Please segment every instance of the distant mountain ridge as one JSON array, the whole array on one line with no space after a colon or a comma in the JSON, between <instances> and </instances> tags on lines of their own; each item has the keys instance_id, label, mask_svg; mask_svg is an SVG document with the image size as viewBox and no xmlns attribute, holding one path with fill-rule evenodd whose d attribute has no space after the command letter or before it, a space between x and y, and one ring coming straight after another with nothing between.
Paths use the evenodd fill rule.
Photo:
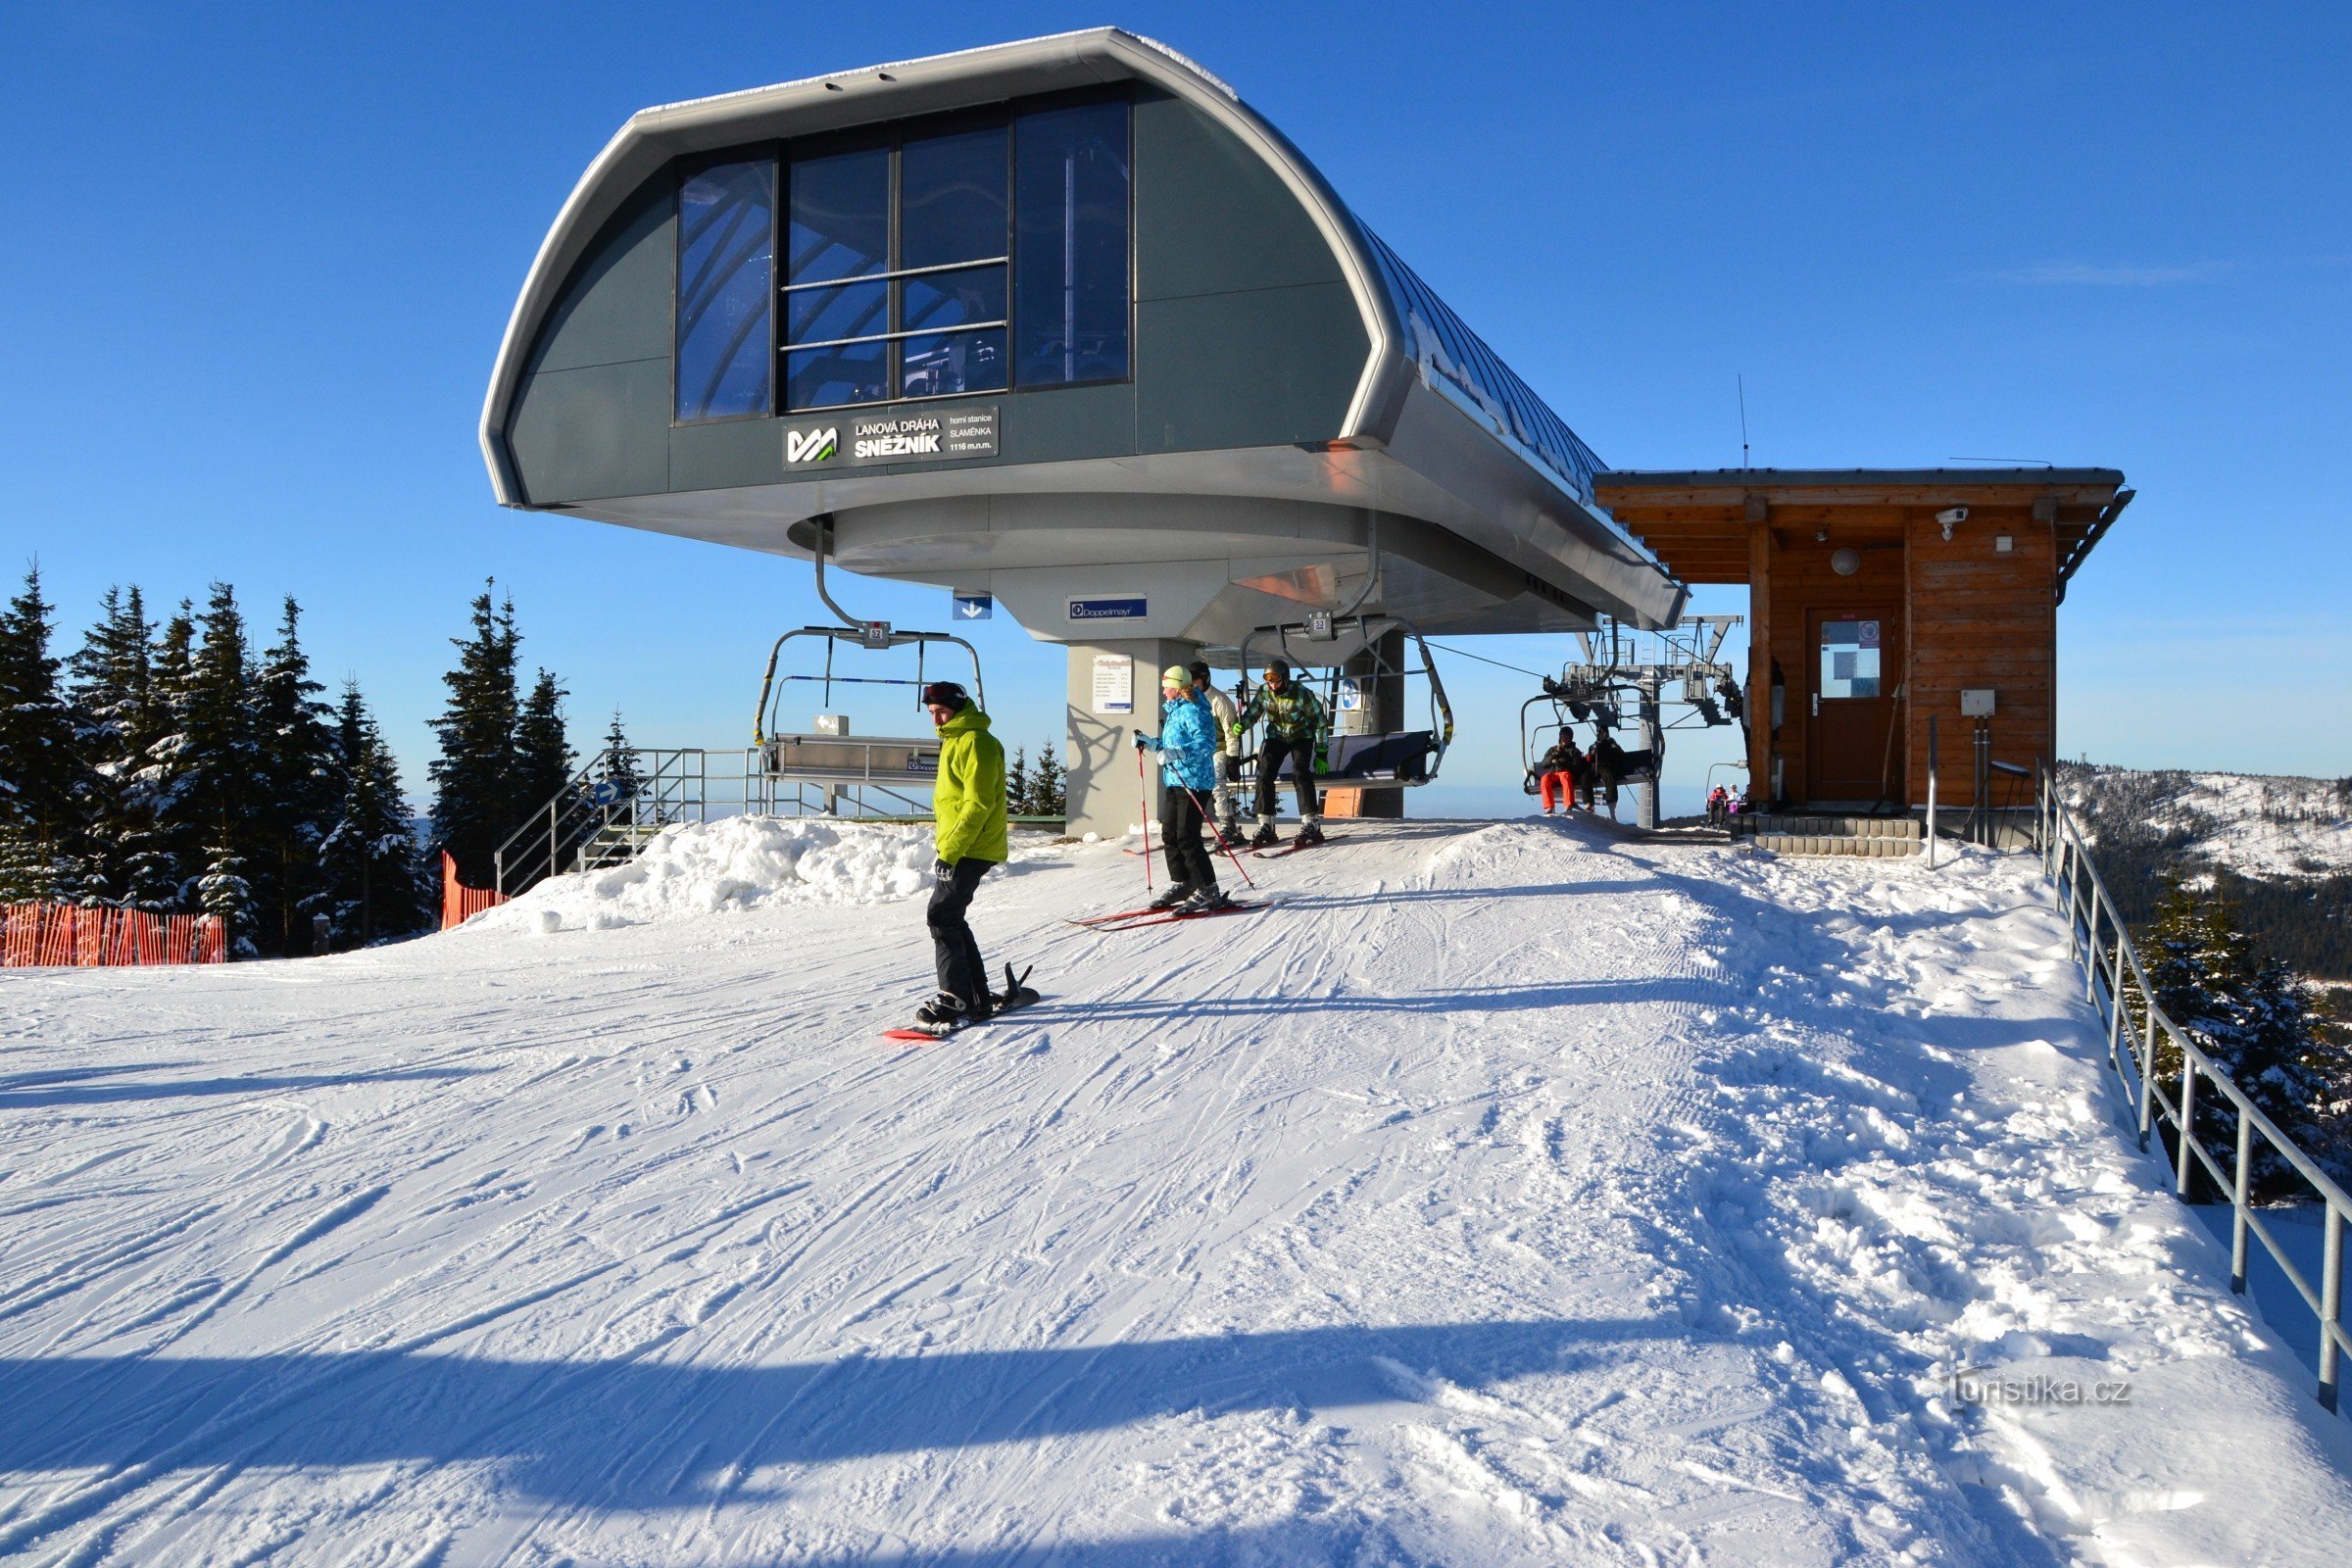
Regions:
<instances>
[{"instance_id":1,"label":"distant mountain ridge","mask_svg":"<svg viewBox=\"0 0 2352 1568\"><path fill-rule=\"evenodd\" d=\"M2079 762L2059 765L2060 786L2091 840L2092 858L2127 919L2137 925L2152 913L2165 874L2178 871L2194 887L2210 887L2238 903L2243 921L2264 949L2314 979L2352 980L2352 780L2183 770L2139 770Z\"/></svg>"}]
</instances>

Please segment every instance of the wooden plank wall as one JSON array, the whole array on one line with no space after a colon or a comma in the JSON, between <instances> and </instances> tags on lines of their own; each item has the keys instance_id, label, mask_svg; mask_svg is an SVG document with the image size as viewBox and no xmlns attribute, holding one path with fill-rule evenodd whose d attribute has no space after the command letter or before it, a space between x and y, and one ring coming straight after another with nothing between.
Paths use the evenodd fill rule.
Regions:
<instances>
[{"instance_id":1,"label":"wooden plank wall","mask_svg":"<svg viewBox=\"0 0 2352 1568\"><path fill-rule=\"evenodd\" d=\"M2014 508L1975 507L1947 544L1931 509L1917 510L1906 524L1911 618L1910 779L1914 806L1925 806L1928 714L1939 715L1938 802L1962 808L1972 805L1974 720L1961 716L1961 689L1991 686L1997 694L1991 744L1995 760L2027 766L2054 758L2055 689L2056 549L2053 523L2034 521L2030 505ZM1997 553L1995 540L2004 533L2013 541L2010 554Z\"/></svg>"},{"instance_id":2,"label":"wooden plank wall","mask_svg":"<svg viewBox=\"0 0 2352 1568\"><path fill-rule=\"evenodd\" d=\"M1782 525L1767 557L1770 581L1759 645L1768 646L1785 678L1784 721L1771 739L1769 752L1782 760L1784 790L1791 801L1801 803L1808 799L1808 749L1811 697L1818 676L1808 621L1812 611L1885 607L1902 621L1906 596L1905 551L1892 536L1878 544L1851 535L1841 540L1834 523L1830 542L1787 543L1791 527ZM1853 577L1839 577L1831 566L1832 555L1844 543L1861 550L1861 566ZM1752 711L1769 716L1769 686L1763 687L1764 697ZM1896 764L1898 795L1903 781L1903 756L1899 747ZM1769 760L1764 772L1750 775L1769 784ZM1758 683L1769 679L1769 665ZM1900 646L1911 646L1907 633Z\"/></svg>"}]
</instances>

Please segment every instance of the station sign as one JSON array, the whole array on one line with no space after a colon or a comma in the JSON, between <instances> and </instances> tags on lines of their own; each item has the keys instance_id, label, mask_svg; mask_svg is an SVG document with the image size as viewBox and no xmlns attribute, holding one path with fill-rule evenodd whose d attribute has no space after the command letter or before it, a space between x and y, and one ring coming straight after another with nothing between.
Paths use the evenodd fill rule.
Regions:
<instances>
[{"instance_id":1,"label":"station sign","mask_svg":"<svg viewBox=\"0 0 2352 1568\"><path fill-rule=\"evenodd\" d=\"M969 460L999 456L999 406L932 411L918 408L832 415L820 419L801 418L784 425L784 464L788 471L806 471L811 468Z\"/></svg>"},{"instance_id":2,"label":"station sign","mask_svg":"<svg viewBox=\"0 0 2352 1568\"><path fill-rule=\"evenodd\" d=\"M1135 711L1134 691L1134 660L1130 656L1099 654L1094 659L1092 693L1092 710L1098 713L1131 714Z\"/></svg>"}]
</instances>

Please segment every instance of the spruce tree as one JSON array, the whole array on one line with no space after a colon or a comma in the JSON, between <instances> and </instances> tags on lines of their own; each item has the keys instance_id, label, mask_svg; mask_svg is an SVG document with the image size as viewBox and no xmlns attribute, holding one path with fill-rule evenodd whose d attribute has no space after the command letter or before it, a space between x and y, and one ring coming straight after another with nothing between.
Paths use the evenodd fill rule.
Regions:
<instances>
[{"instance_id":1,"label":"spruce tree","mask_svg":"<svg viewBox=\"0 0 2352 1568\"><path fill-rule=\"evenodd\" d=\"M137 752L132 778L145 818L142 841L123 847L124 903L155 913L194 913L194 889L202 855L201 836L194 827L186 796L191 750L188 735L190 694L194 679L195 619L192 603L184 599L164 626L155 647L151 666L153 737Z\"/></svg>"},{"instance_id":2,"label":"spruce tree","mask_svg":"<svg viewBox=\"0 0 2352 1568\"><path fill-rule=\"evenodd\" d=\"M299 606L290 595L284 601L278 639L262 657L253 691L261 796L253 812L259 840L253 877L260 942L265 949L292 956L310 952L313 913L327 911L318 859L321 843L333 826L340 792L334 732L326 725L330 708L317 699L322 685L313 679L299 637Z\"/></svg>"},{"instance_id":3,"label":"spruce tree","mask_svg":"<svg viewBox=\"0 0 2352 1568\"><path fill-rule=\"evenodd\" d=\"M185 688L179 753L181 774L172 807L183 866L200 866L206 883L224 874L220 867L231 863L244 905L238 936L249 949L253 935L251 867L265 836L268 779L254 705L255 675L243 618L229 584L215 582L201 621L202 638L193 655ZM215 913L200 884L189 900Z\"/></svg>"},{"instance_id":4,"label":"spruce tree","mask_svg":"<svg viewBox=\"0 0 2352 1568\"><path fill-rule=\"evenodd\" d=\"M87 765L84 818L89 845L84 892L104 903L129 903L131 864L151 847L157 830L154 803L141 776L148 749L160 736L160 710L153 675L153 626L146 618L141 591L134 584L126 592L111 586L102 600L100 616L69 662L71 701L78 721L77 747Z\"/></svg>"},{"instance_id":5,"label":"spruce tree","mask_svg":"<svg viewBox=\"0 0 2352 1568\"><path fill-rule=\"evenodd\" d=\"M2139 943L2154 1002L2274 1124L2304 1148L2330 1143L2352 1091L2342 1059L2328 1050L2309 989L2281 963L2257 959L2251 937L2238 926L2234 906L2216 893L2191 889L2177 873L2168 877L2155 918ZM2236 1113L2226 1098L2206 1084L2199 1095L2195 1128L2198 1142L2228 1169L2235 1145ZM2250 1184L2258 1197L2274 1197L2301 1185L2286 1164L2258 1137ZM2182 1069L2181 1052L2159 1032L2154 1070L2169 1095L2178 1100ZM2135 984L2127 979L2126 1004L2144 1017L2144 1004Z\"/></svg>"},{"instance_id":6,"label":"spruce tree","mask_svg":"<svg viewBox=\"0 0 2352 1568\"><path fill-rule=\"evenodd\" d=\"M542 667L520 709L516 722L514 770L520 809L515 816L539 808L563 793L572 781L576 760L568 744L562 703L567 692L561 687L556 676Z\"/></svg>"},{"instance_id":7,"label":"spruce tree","mask_svg":"<svg viewBox=\"0 0 2352 1568\"><path fill-rule=\"evenodd\" d=\"M640 756L624 732L621 712L615 708L597 766L600 798L605 803L599 816L602 822L616 828L638 830L660 826L661 802L649 795L642 773Z\"/></svg>"},{"instance_id":8,"label":"spruce tree","mask_svg":"<svg viewBox=\"0 0 2352 1568\"><path fill-rule=\"evenodd\" d=\"M60 662L50 652L52 607L41 596L37 564L28 569L23 587L0 614L0 866L6 878L5 896L14 899L47 899L77 892L85 844L80 817L86 771L76 747L76 720L59 686Z\"/></svg>"},{"instance_id":9,"label":"spruce tree","mask_svg":"<svg viewBox=\"0 0 2352 1568\"><path fill-rule=\"evenodd\" d=\"M472 629L468 637L451 640L459 652L458 666L443 677L450 694L442 716L432 721L441 749L427 769L435 790L431 818L432 842L454 858L462 880L472 886L489 886L494 872L494 852L518 825L522 810L515 777L517 710L515 658L518 641L511 600L495 609L488 586L471 603Z\"/></svg>"},{"instance_id":10,"label":"spruce tree","mask_svg":"<svg viewBox=\"0 0 2352 1568\"><path fill-rule=\"evenodd\" d=\"M1006 772L1006 808L1008 815L1016 817L1031 814L1030 799L1032 786L1024 748L1017 747Z\"/></svg>"},{"instance_id":11,"label":"spruce tree","mask_svg":"<svg viewBox=\"0 0 2352 1568\"><path fill-rule=\"evenodd\" d=\"M202 913L222 919L225 951L230 956L249 957L257 954L252 938L255 911L251 886L245 872L247 864L232 841L224 836L207 847L204 872L197 884L197 905Z\"/></svg>"},{"instance_id":12,"label":"spruce tree","mask_svg":"<svg viewBox=\"0 0 2352 1568\"><path fill-rule=\"evenodd\" d=\"M332 921L332 942L338 947L363 946L382 938L406 935L425 927L431 909L431 881L423 863L395 760L355 681L346 684L339 710L335 748L340 790L333 825L319 848L326 910Z\"/></svg>"},{"instance_id":13,"label":"spruce tree","mask_svg":"<svg viewBox=\"0 0 2352 1568\"><path fill-rule=\"evenodd\" d=\"M1043 816L1067 816L1066 774L1057 757L1053 743L1049 742L1042 748L1030 793L1031 814Z\"/></svg>"}]
</instances>

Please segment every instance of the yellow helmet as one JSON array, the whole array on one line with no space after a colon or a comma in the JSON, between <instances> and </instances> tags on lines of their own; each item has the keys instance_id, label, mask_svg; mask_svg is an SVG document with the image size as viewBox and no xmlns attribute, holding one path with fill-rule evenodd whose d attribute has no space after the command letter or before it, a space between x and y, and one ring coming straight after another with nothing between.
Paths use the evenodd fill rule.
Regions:
<instances>
[{"instance_id":1,"label":"yellow helmet","mask_svg":"<svg viewBox=\"0 0 2352 1568\"><path fill-rule=\"evenodd\" d=\"M1193 683L1189 669L1182 665L1172 665L1163 670L1161 680L1162 686L1175 686L1190 689Z\"/></svg>"}]
</instances>

